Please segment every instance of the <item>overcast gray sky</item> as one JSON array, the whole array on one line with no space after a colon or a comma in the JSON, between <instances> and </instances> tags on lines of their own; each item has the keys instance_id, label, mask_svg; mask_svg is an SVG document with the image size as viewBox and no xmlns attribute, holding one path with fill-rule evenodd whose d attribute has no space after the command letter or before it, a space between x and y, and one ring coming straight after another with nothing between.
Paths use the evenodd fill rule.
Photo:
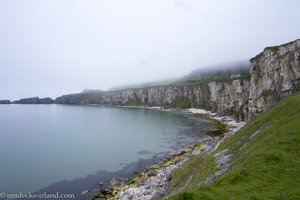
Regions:
<instances>
[{"instance_id":1,"label":"overcast gray sky","mask_svg":"<svg viewBox=\"0 0 300 200\"><path fill-rule=\"evenodd\" d=\"M54 97L68 93L78 92L85 88L104 89L119 85L151 81L167 78L178 77L185 75L195 68L216 64L252 58L267 46L284 43L299 38L300 0L294 0L123 0L0 0L0 99L16 99L24 97L38 96L43 97L47 96Z\"/></svg>"}]
</instances>

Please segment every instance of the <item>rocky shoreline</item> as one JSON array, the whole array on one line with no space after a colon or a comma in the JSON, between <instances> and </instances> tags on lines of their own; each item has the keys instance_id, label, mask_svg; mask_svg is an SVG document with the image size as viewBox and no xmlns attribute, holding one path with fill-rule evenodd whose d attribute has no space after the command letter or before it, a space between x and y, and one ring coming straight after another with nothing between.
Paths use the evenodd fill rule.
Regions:
<instances>
[{"instance_id":1,"label":"rocky shoreline","mask_svg":"<svg viewBox=\"0 0 300 200\"><path fill-rule=\"evenodd\" d=\"M178 168L181 166L194 155L205 154L209 154L216 150L220 143L230 136L237 132L239 129L245 125L245 122L237 122L230 117L226 116L222 117L218 117L215 113L208 111L200 109L195 109L191 108L183 111L182 113L187 114L203 114L225 123L229 128L227 132L221 136L210 136L194 145L188 147L177 154L172 155L167 158L163 161L151 166L140 173L139 173L137 177L129 182L125 182L118 178L114 178L111 182L108 188L97 193L92 196L92 199L95 199L99 197L104 197L108 199L123 200L149 200L156 196L163 196L167 194L168 186L169 182L171 178L171 174L173 170ZM225 155L222 154L218 156L219 163L222 162ZM157 109L161 110L160 106L153 108L148 109ZM174 111L169 109L165 111ZM221 170L226 171L226 168ZM219 173L220 176L222 173ZM215 178L216 176L212 177Z\"/></svg>"}]
</instances>

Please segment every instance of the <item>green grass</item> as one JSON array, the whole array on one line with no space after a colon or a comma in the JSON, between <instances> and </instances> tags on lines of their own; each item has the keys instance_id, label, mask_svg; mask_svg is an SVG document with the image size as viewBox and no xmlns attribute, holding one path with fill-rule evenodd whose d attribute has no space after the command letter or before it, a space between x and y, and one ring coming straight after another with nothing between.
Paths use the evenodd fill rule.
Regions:
<instances>
[{"instance_id":1,"label":"green grass","mask_svg":"<svg viewBox=\"0 0 300 200\"><path fill-rule=\"evenodd\" d=\"M227 74L211 75L213 76L195 78L184 80L180 80L170 84L176 86L196 85L205 85L211 82L216 82L227 83L237 79L246 80L250 80L250 73L242 72L244 73L240 73L240 77L233 78L229 77L231 76Z\"/></svg>"},{"instance_id":2,"label":"green grass","mask_svg":"<svg viewBox=\"0 0 300 200\"><path fill-rule=\"evenodd\" d=\"M214 157L210 155L206 157L196 156L186 163L179 169L174 171L171 186L175 188L180 186L180 180L185 180L189 177L192 177L190 181L184 185L184 189L178 194L177 194L166 199L177 200L226 199L290 199L300 199L300 93L297 93L284 99L279 103L268 110L260 114L250 121L236 134L221 144L214 154L226 148L235 155L232 162L233 166L231 170L216 179L211 185L205 186L201 184L205 178L216 170L214 166ZM264 128L257 137L250 141L249 138L254 132L263 127Z\"/></svg>"}]
</instances>

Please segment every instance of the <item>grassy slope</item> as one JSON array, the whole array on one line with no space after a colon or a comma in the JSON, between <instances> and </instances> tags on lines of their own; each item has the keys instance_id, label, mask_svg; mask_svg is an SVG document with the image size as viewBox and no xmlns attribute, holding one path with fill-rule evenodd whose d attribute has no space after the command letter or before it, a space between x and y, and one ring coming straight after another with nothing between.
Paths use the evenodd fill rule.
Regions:
<instances>
[{"instance_id":1,"label":"grassy slope","mask_svg":"<svg viewBox=\"0 0 300 200\"><path fill-rule=\"evenodd\" d=\"M253 119L237 133L220 145L214 154L226 148L232 153L236 154L233 160L233 166L231 170L216 179L214 183L207 186L203 186L202 181L209 175L215 171L213 156L203 157L200 156L194 157L173 173L173 177L171 183L171 194L180 189L180 193L167 199L231 199L300 199L300 93L297 93L284 99L279 103L268 110L260 114ZM264 126L266 126L254 140L250 141L249 138L254 132Z\"/></svg>"}]
</instances>

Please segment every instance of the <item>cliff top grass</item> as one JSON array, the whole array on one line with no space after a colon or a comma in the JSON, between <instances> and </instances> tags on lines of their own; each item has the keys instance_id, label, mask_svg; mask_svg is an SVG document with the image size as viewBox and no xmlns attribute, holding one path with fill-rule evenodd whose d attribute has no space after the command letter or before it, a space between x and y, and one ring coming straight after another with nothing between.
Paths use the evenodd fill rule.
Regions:
<instances>
[{"instance_id":1,"label":"cliff top grass","mask_svg":"<svg viewBox=\"0 0 300 200\"><path fill-rule=\"evenodd\" d=\"M277 53L280 47L286 46L291 44L299 40L300 40L300 39L296 39L296 40L286 43L279 45L266 47L263 52L260 53L254 57L249 60L251 61L255 60L264 54L262 53L267 50L271 50L274 54L278 54Z\"/></svg>"},{"instance_id":2,"label":"cliff top grass","mask_svg":"<svg viewBox=\"0 0 300 200\"><path fill-rule=\"evenodd\" d=\"M182 190L178 188L181 182L171 182L171 186L180 190L180 193L167 198L169 200L187 200L231 199L299 199L300 195L300 122L300 93L295 94L287 97L277 104L266 111L258 115L250 121L234 135L221 144L214 153L227 149L229 154L234 154L232 162L232 168L227 172L219 177L210 185L204 186L203 182L205 178L216 171L215 164L215 158L211 155L204 157L200 155L192 158L181 167L173 172L173 180L182 180ZM257 130L261 130L259 134L252 140L249 139Z\"/></svg>"}]
</instances>

